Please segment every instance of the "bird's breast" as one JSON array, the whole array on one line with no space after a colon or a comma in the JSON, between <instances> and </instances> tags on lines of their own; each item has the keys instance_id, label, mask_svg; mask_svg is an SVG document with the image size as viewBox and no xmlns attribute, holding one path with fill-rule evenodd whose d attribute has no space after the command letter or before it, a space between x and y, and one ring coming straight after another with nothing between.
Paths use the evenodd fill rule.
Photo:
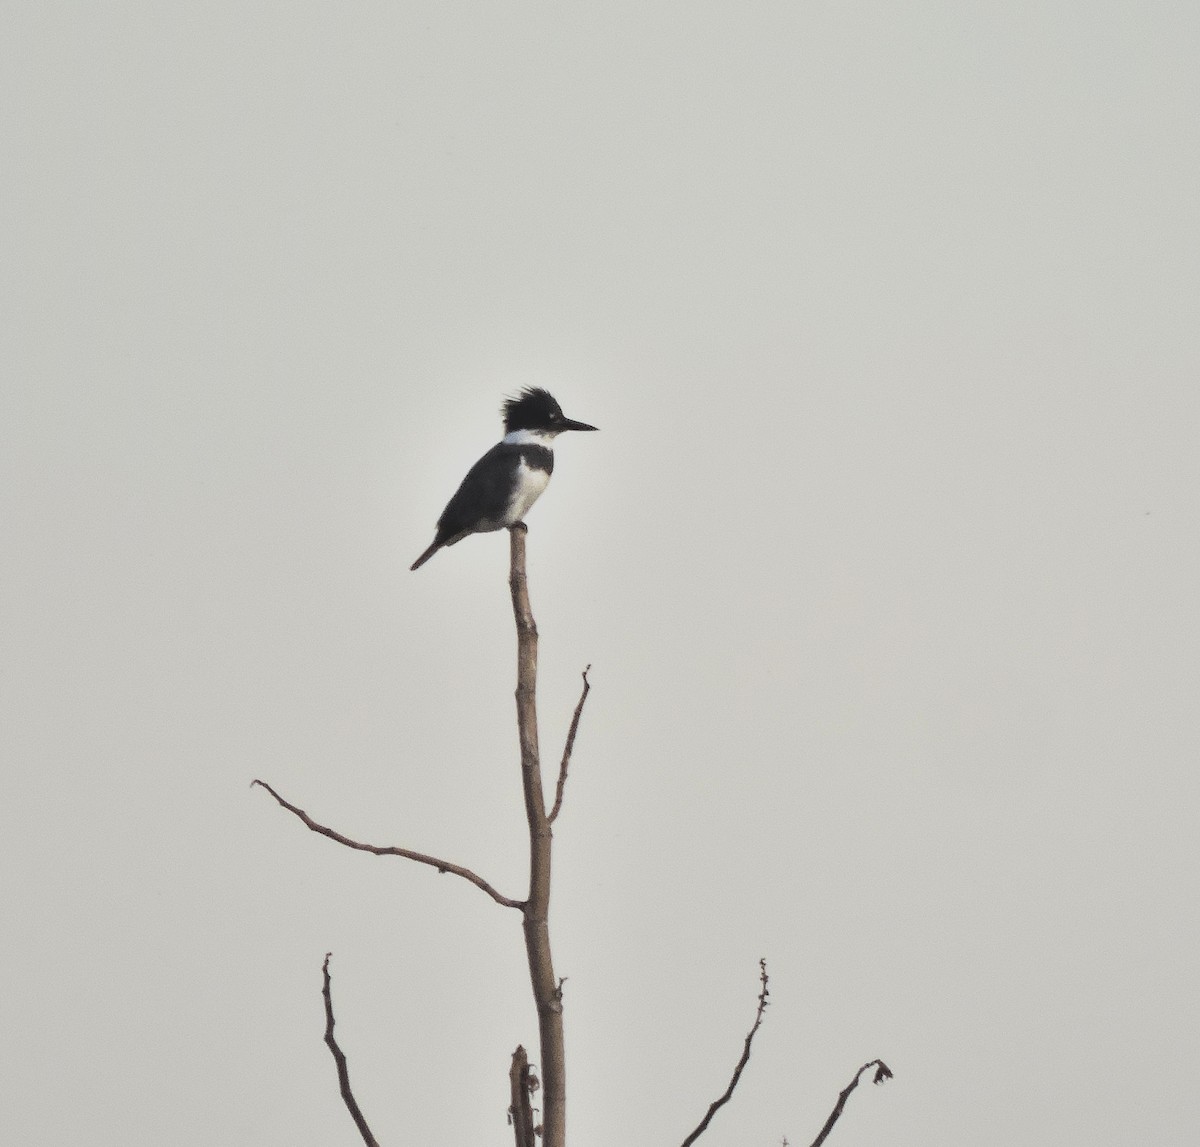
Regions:
<instances>
[{"instance_id":1,"label":"bird's breast","mask_svg":"<svg viewBox=\"0 0 1200 1147\"><path fill-rule=\"evenodd\" d=\"M505 517L506 526L522 521L525 515L546 488L550 478L550 471L538 464L543 460L536 458L531 462L522 451L516 471L513 489Z\"/></svg>"}]
</instances>

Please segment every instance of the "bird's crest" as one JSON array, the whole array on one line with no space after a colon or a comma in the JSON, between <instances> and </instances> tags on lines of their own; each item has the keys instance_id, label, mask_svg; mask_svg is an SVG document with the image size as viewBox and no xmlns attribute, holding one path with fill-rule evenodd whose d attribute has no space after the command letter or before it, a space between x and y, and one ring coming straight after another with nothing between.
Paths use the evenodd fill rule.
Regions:
<instances>
[{"instance_id":1,"label":"bird's crest","mask_svg":"<svg viewBox=\"0 0 1200 1147\"><path fill-rule=\"evenodd\" d=\"M561 406L548 391L539 387L528 387L515 396L507 398L502 405L501 412L507 432L548 426L564 418Z\"/></svg>"}]
</instances>

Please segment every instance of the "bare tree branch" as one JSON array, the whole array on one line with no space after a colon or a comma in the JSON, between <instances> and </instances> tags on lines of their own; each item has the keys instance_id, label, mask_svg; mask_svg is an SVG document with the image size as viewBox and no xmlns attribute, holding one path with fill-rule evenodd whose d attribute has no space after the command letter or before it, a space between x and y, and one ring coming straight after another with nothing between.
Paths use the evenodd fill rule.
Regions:
<instances>
[{"instance_id":1,"label":"bare tree branch","mask_svg":"<svg viewBox=\"0 0 1200 1147\"><path fill-rule=\"evenodd\" d=\"M682 1147L689 1147L707 1128L716 1111L729 1101L731 1097L750 1056L752 1041L762 1022L769 995L767 973L765 959L760 959L760 972L761 990L759 995L755 1020L745 1039L743 1052L736 1066L729 1084L723 1095L713 1102L699 1125L683 1142Z\"/></svg>"},{"instance_id":2,"label":"bare tree branch","mask_svg":"<svg viewBox=\"0 0 1200 1147\"><path fill-rule=\"evenodd\" d=\"M412 850L391 846L377 846L352 840L342 834L315 821L302 809L288 802L266 782L256 779L251 783L265 789L281 806L294 814L311 830L350 848L375 854L396 856L435 868L441 873L450 873L469 881L488 895L497 903L505 907L524 909L524 902L504 896L485 880L472 871L454 863Z\"/></svg>"},{"instance_id":3,"label":"bare tree branch","mask_svg":"<svg viewBox=\"0 0 1200 1147\"><path fill-rule=\"evenodd\" d=\"M336 1063L340 1090L343 1100L367 1147L380 1147L367 1124L351 1090L347 1061L334 1036L334 1017L331 994L331 980L329 970L331 953L326 953L323 965L323 993L325 1016L325 1040Z\"/></svg>"},{"instance_id":4,"label":"bare tree branch","mask_svg":"<svg viewBox=\"0 0 1200 1147\"><path fill-rule=\"evenodd\" d=\"M555 821L562 805L569 763L582 713L590 688L588 676L591 667L589 664L582 673L583 685L581 695L573 714L560 766L554 805L548 817L550 824Z\"/></svg>"},{"instance_id":5,"label":"bare tree branch","mask_svg":"<svg viewBox=\"0 0 1200 1147\"><path fill-rule=\"evenodd\" d=\"M877 1059L867 1063L860 1068L846 1088L841 1091L836 1104L821 1131L813 1142L812 1147L820 1147L824 1142L842 1113L848 1098L858 1085L861 1077L870 1067L876 1067L873 1083L877 1085L893 1077L893 1073L882 1060Z\"/></svg>"},{"instance_id":6,"label":"bare tree branch","mask_svg":"<svg viewBox=\"0 0 1200 1147\"><path fill-rule=\"evenodd\" d=\"M518 647L516 702L524 799L530 840L530 882L528 899L523 907L523 928L532 987L538 1015L540 1056L543 1088L543 1147L566 1147L565 1049L561 992L554 972L549 931L549 912L552 864L552 828L546 813L540 764L536 701L538 631L530 606L526 573L526 527L520 522L510 528L510 587Z\"/></svg>"},{"instance_id":7,"label":"bare tree branch","mask_svg":"<svg viewBox=\"0 0 1200 1147\"><path fill-rule=\"evenodd\" d=\"M530 1071L527 1053L522 1045L518 1045L513 1055L510 1073L511 1106L509 1110L510 1122L514 1126L515 1147L535 1147L535 1132L530 1097L532 1089Z\"/></svg>"}]
</instances>

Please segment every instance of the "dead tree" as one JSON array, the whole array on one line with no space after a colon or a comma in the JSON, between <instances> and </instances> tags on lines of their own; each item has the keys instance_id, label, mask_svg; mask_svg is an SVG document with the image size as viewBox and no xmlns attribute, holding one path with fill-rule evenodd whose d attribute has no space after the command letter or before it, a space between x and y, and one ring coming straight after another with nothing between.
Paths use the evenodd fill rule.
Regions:
<instances>
[{"instance_id":1,"label":"dead tree","mask_svg":"<svg viewBox=\"0 0 1200 1147\"><path fill-rule=\"evenodd\" d=\"M553 806L547 812L542 780L536 706L538 632L530 605L526 574L526 527L520 523L510 528L510 590L517 637L517 677L516 702L522 783L530 846L529 887L524 900L506 896L474 871L444 859L399 846L381 846L358 841L316 821L303 809L285 799L267 781L253 781L314 832L352 849L410 860L462 878L476 886L500 906L520 911L532 991L538 1017L541 1081L532 1073L524 1047L516 1047L510 1069L511 1104L509 1112L517 1147L534 1147L539 1136L544 1147L566 1147L566 1084L562 984L554 969L549 926L552 868L553 825L561 809L571 756L589 689L588 669L584 669L582 690L572 718L559 766ZM367 1147L379 1147L351 1089L347 1060L335 1038L329 953L322 966L325 1019L325 1040L335 1061L341 1097ZM682 1147L689 1147L703 1134L716 1112L730 1100L750 1056L752 1042L762 1022L769 995L765 960L760 962L760 992L754 1021L726 1091L712 1104L698 1126L685 1139ZM892 1074L878 1059L862 1067L840 1097L813 1147L824 1142L864 1071L877 1065L876 1084ZM535 1127L530 1096L540 1086L543 1123Z\"/></svg>"},{"instance_id":2,"label":"dead tree","mask_svg":"<svg viewBox=\"0 0 1200 1147\"><path fill-rule=\"evenodd\" d=\"M517 634L517 677L516 700L522 781L530 847L530 875L528 892L524 900L506 896L472 870L444 859L397 846L379 846L355 840L315 820L304 810L288 801L264 780L253 781L313 831L352 849L411 860L460 877L472 883L502 907L520 910L532 990L538 1018L543 1124L532 1128L527 1094L532 1078L523 1047L514 1054L513 1070L520 1082L514 1082L513 1121L518 1147L530 1147L533 1135L539 1134L545 1147L565 1147L565 1053L561 980L556 978L550 941L549 920L552 868L553 823L561 810L571 755L589 689L588 670L584 669L582 691L572 719L559 768L553 806L547 811L542 784L536 702L538 632L530 605L525 566L526 527L522 523L510 529L510 589ZM366 1144L372 1147L376 1143L351 1092L346 1060L333 1037L333 1016L327 956L323 971L327 1024L326 1039L337 1063L341 1095ZM517 1092L524 1089L524 1099L518 1104Z\"/></svg>"}]
</instances>

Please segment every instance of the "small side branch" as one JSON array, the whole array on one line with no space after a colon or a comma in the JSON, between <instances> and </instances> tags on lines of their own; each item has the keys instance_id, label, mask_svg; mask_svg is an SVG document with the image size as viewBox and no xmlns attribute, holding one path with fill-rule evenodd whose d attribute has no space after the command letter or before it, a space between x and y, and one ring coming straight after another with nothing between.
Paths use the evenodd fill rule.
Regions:
<instances>
[{"instance_id":1,"label":"small side branch","mask_svg":"<svg viewBox=\"0 0 1200 1147\"><path fill-rule=\"evenodd\" d=\"M583 687L570 725L559 772L554 805L548 817L549 822L553 823L558 815L562 805L569 764L584 705L590 690L588 675L592 666L588 665L582 673Z\"/></svg>"},{"instance_id":2,"label":"small side branch","mask_svg":"<svg viewBox=\"0 0 1200 1147\"><path fill-rule=\"evenodd\" d=\"M367 1147L380 1147L367 1124L354 1096L350 1084L347 1061L334 1036L334 1016L331 995L331 980L329 969L331 954L326 953L323 965L323 993L325 1016L325 1041L329 1048L336 1064L341 1096Z\"/></svg>"},{"instance_id":3,"label":"small side branch","mask_svg":"<svg viewBox=\"0 0 1200 1147\"><path fill-rule=\"evenodd\" d=\"M450 873L469 881L484 892L500 905L511 908L521 909L525 907L524 902L504 896L485 880L469 869L442 859L411 850L392 846L378 846L353 840L334 830L315 821L302 809L288 802L266 782L255 778L251 785L264 788L281 806L294 814L311 830L350 848L378 855L396 856L435 868L440 873Z\"/></svg>"},{"instance_id":4,"label":"small side branch","mask_svg":"<svg viewBox=\"0 0 1200 1147\"><path fill-rule=\"evenodd\" d=\"M725 1093L712 1103L703 1119L697 1127L683 1142L682 1147L689 1147L707 1128L716 1111L729 1101L736 1087L750 1056L752 1041L762 1022L769 995L767 973L765 959L760 959L760 974L761 990L759 994L755 1020L745 1039L743 1051Z\"/></svg>"},{"instance_id":5,"label":"small side branch","mask_svg":"<svg viewBox=\"0 0 1200 1147\"><path fill-rule=\"evenodd\" d=\"M860 1068L846 1088L841 1091L836 1104L821 1131L813 1142L812 1147L819 1147L823 1144L842 1113L848 1098L858 1085L863 1074L873 1067L877 1068L872 1082L877 1085L893 1077L893 1073L882 1060L877 1059L867 1063Z\"/></svg>"},{"instance_id":6,"label":"small side branch","mask_svg":"<svg viewBox=\"0 0 1200 1147\"><path fill-rule=\"evenodd\" d=\"M513 1055L510 1072L511 1105L509 1111L510 1121L514 1128L515 1147L535 1147L536 1141L532 1108L530 1098L532 1087L527 1053L522 1045L518 1045Z\"/></svg>"}]
</instances>

